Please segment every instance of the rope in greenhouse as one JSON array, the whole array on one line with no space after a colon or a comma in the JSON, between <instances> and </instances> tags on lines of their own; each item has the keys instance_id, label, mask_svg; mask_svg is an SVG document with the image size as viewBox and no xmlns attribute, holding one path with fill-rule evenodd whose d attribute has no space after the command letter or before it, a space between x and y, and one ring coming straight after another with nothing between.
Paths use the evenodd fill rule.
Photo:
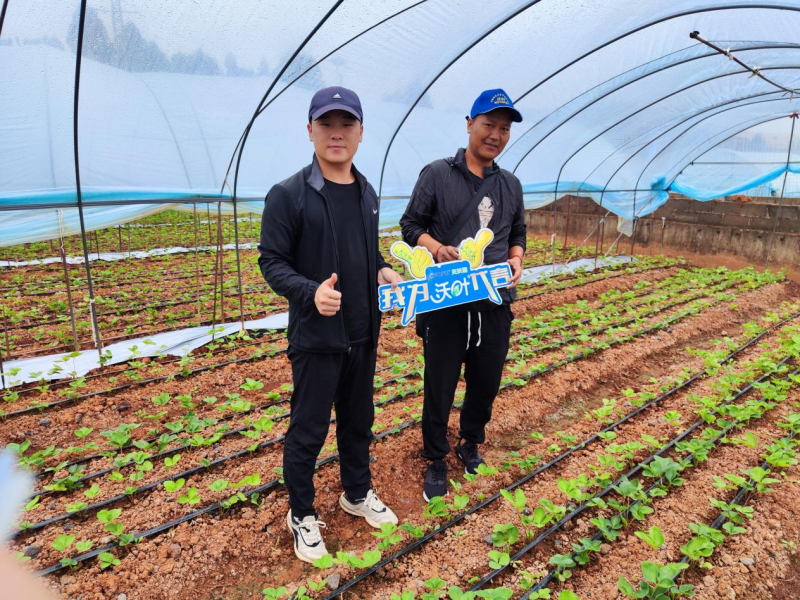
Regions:
<instances>
[{"instance_id":1,"label":"rope in greenhouse","mask_svg":"<svg viewBox=\"0 0 800 600\"><path fill-rule=\"evenodd\" d=\"M768 78L762 73L762 69L758 67L752 67L748 65L735 56L730 49L723 49L713 43L702 38L698 31L692 31L689 37L696 40L720 53L749 71L752 75L760 78L766 82L792 95L799 91L798 90L787 88L775 82Z\"/></svg>"}]
</instances>

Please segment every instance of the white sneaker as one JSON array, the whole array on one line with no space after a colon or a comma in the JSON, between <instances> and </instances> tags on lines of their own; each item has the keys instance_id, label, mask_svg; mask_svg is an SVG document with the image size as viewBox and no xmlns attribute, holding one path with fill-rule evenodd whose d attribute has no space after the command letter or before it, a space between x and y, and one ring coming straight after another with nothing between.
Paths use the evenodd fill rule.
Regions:
<instances>
[{"instance_id":1,"label":"white sneaker","mask_svg":"<svg viewBox=\"0 0 800 600\"><path fill-rule=\"evenodd\" d=\"M388 523L397 524L398 520L393 511L384 505L371 488L367 494L366 498L361 502L355 504L350 502L345 493L341 494L339 502L344 511L352 515L364 518L372 528L380 529L383 523Z\"/></svg>"},{"instance_id":2,"label":"white sneaker","mask_svg":"<svg viewBox=\"0 0 800 600\"><path fill-rule=\"evenodd\" d=\"M318 520L312 515L304 518L302 521L292 518L290 510L287 514L287 523L293 535L294 543L294 550L297 557L302 561L310 563L324 556L327 552L320 530L321 527L326 527L325 523Z\"/></svg>"}]
</instances>

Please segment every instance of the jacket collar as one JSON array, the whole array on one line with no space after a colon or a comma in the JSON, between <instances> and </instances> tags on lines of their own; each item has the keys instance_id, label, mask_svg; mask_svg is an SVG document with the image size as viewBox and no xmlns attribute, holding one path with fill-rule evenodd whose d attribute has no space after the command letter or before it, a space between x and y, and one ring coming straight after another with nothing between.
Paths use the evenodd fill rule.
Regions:
<instances>
[{"instance_id":1,"label":"jacket collar","mask_svg":"<svg viewBox=\"0 0 800 600\"><path fill-rule=\"evenodd\" d=\"M306 182L311 187L321 194L324 183L324 179L315 153L312 157L311 170ZM367 187L367 180L356 168L354 164L352 167L352 171L359 184L362 195L363 195Z\"/></svg>"},{"instance_id":2,"label":"jacket collar","mask_svg":"<svg viewBox=\"0 0 800 600\"><path fill-rule=\"evenodd\" d=\"M471 175L467 165L465 155L466 149L464 148L459 148L453 160L453 164L459 168L467 176ZM499 167L496 162L493 161L492 166L484 168L484 179L499 173Z\"/></svg>"}]
</instances>

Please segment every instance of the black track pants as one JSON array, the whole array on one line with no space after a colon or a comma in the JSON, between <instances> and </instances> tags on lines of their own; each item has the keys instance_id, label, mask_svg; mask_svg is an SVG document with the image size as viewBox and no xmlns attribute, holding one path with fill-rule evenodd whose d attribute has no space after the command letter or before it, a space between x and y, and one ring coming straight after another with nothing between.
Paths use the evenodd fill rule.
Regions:
<instances>
[{"instance_id":1,"label":"black track pants","mask_svg":"<svg viewBox=\"0 0 800 600\"><path fill-rule=\"evenodd\" d=\"M336 411L336 428L342 486L350 499L364 498L371 486L371 476L369 464L369 449L373 436L371 429L374 418L373 395L373 379L375 371L376 353L369 342L352 347L350 353L307 353L290 347L287 355L291 361L294 389L291 399L290 425L284 442L283 473L293 515L301 519L314 513L315 488L312 481L316 462L329 430L332 405Z\"/></svg>"},{"instance_id":2,"label":"black track pants","mask_svg":"<svg viewBox=\"0 0 800 600\"><path fill-rule=\"evenodd\" d=\"M466 394L460 417L460 437L478 444L485 442L485 426L491 418L493 402L498 392L509 343L510 327L513 316L509 306L505 305L490 310L468 312L456 309L446 309L426 314L423 333L425 361L424 396L422 423L423 445L422 456L430 461L444 458L450 451L447 435L448 420L463 363L465 367Z\"/></svg>"}]
</instances>

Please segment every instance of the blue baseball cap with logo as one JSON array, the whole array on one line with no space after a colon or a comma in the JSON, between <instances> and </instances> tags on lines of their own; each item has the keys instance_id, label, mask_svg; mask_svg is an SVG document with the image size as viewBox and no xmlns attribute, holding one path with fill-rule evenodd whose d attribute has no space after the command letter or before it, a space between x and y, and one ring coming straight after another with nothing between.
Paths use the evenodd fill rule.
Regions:
<instances>
[{"instance_id":1,"label":"blue baseball cap with logo","mask_svg":"<svg viewBox=\"0 0 800 600\"><path fill-rule=\"evenodd\" d=\"M520 112L514 108L513 102L503 89L499 89L484 90L475 101L470 112L469 118L474 119L481 114L485 114L498 109L508 109L512 114L512 122L522 122L522 116Z\"/></svg>"},{"instance_id":2,"label":"blue baseball cap with logo","mask_svg":"<svg viewBox=\"0 0 800 600\"><path fill-rule=\"evenodd\" d=\"M316 120L325 113L335 110L341 110L350 113L363 124L363 113L359 97L355 92L346 88L339 86L334 86L321 89L315 93L311 101L309 109L309 121Z\"/></svg>"}]
</instances>

